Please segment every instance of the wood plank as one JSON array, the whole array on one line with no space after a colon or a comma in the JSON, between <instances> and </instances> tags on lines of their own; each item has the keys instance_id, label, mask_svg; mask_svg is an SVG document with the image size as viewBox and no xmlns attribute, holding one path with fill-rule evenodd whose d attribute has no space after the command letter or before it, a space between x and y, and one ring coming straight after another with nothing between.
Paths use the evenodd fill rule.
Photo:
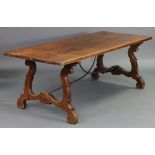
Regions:
<instances>
[{"instance_id":1,"label":"wood plank","mask_svg":"<svg viewBox=\"0 0 155 155\"><path fill-rule=\"evenodd\" d=\"M38 45L32 47L19 49L11 51L4 53L8 56L15 57L30 60L51 64L64 65L74 63L90 57L99 55L103 53L109 52L122 48L135 44L146 41L152 39L152 37L148 36L144 36L128 34L121 33L107 32L101 31L103 32L90 33L92 34L86 34L74 37L67 39L60 40Z\"/></svg>"}]
</instances>

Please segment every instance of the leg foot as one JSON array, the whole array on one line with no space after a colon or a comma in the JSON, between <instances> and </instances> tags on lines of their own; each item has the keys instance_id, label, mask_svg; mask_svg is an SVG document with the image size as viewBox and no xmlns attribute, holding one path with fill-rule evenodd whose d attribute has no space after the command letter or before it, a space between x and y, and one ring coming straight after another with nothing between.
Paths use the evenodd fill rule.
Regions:
<instances>
[{"instance_id":1,"label":"leg foot","mask_svg":"<svg viewBox=\"0 0 155 155\"><path fill-rule=\"evenodd\" d=\"M21 96L17 101L17 107L20 109L26 109L27 105L26 103L26 99L25 99Z\"/></svg>"},{"instance_id":2,"label":"leg foot","mask_svg":"<svg viewBox=\"0 0 155 155\"><path fill-rule=\"evenodd\" d=\"M141 79L137 80L136 88L137 87L139 89L144 89L145 85L145 81L142 79Z\"/></svg>"},{"instance_id":3,"label":"leg foot","mask_svg":"<svg viewBox=\"0 0 155 155\"><path fill-rule=\"evenodd\" d=\"M78 116L76 112L74 111L70 111L68 114L67 121L68 123L73 124L77 124L78 122Z\"/></svg>"},{"instance_id":4,"label":"leg foot","mask_svg":"<svg viewBox=\"0 0 155 155\"><path fill-rule=\"evenodd\" d=\"M99 73L92 73L91 76L93 80L98 80L100 77Z\"/></svg>"}]
</instances>

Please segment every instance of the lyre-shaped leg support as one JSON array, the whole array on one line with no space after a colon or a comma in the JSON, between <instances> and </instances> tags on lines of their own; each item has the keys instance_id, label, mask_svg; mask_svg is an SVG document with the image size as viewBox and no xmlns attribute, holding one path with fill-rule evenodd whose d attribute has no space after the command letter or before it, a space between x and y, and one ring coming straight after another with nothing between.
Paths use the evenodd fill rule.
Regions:
<instances>
[{"instance_id":1,"label":"lyre-shaped leg support","mask_svg":"<svg viewBox=\"0 0 155 155\"><path fill-rule=\"evenodd\" d=\"M31 95L32 95L34 94L32 90L32 84L34 76L36 72L36 66L35 62L31 61L25 61L25 65L29 66L29 70L26 76L24 88L24 92L17 101L17 107L21 109L25 109L27 104L26 105L26 101L31 99Z\"/></svg>"},{"instance_id":2,"label":"lyre-shaped leg support","mask_svg":"<svg viewBox=\"0 0 155 155\"><path fill-rule=\"evenodd\" d=\"M131 77L137 81L137 85L136 83L137 88L142 89L145 87L145 82L139 74L138 67L137 59L134 54L134 53L138 51L138 47L142 44L140 43L135 45L130 46L129 50L128 51L128 55L130 59L131 65L131 71L127 71L125 70L121 67L117 65L115 66L110 67L112 68L106 68L103 64L103 56L105 55L101 54L103 55L98 56L97 61L97 66L93 72L92 75L92 79L97 80L99 79L99 73L103 73L102 74L110 72L111 73L114 75L122 75L120 74L127 76L127 77Z\"/></svg>"},{"instance_id":3,"label":"lyre-shaped leg support","mask_svg":"<svg viewBox=\"0 0 155 155\"><path fill-rule=\"evenodd\" d=\"M17 104L18 108L23 109L27 108L26 107L26 101L29 100L38 100L43 103L46 104L54 104L56 107L61 108L68 114L67 119L68 123L75 124L78 122L78 116L73 107L71 103L71 86L70 82L68 78L68 75L73 73L73 66L77 64L75 64L65 65L61 72L60 76L61 78L63 90L63 96L62 100L57 100L54 96L47 92L43 92L39 94L35 94L32 90L32 84L33 80L36 70L36 65L34 61L30 61L28 60L24 63L29 66L29 70L26 76L24 91L24 92L17 101Z\"/></svg>"}]
</instances>

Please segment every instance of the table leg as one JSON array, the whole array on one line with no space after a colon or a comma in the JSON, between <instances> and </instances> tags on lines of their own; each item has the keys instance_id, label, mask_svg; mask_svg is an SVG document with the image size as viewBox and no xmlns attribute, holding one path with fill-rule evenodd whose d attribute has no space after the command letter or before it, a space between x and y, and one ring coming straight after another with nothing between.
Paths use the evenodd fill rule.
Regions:
<instances>
[{"instance_id":1,"label":"table leg","mask_svg":"<svg viewBox=\"0 0 155 155\"><path fill-rule=\"evenodd\" d=\"M138 66L137 58L135 57L134 53L138 51L138 47L141 45L139 44L135 45L134 45L129 48L128 55L130 59L131 65L131 72L130 73L131 77L137 81L137 85L136 83L137 88L142 89L145 87L145 82L142 78L139 73Z\"/></svg>"},{"instance_id":2,"label":"table leg","mask_svg":"<svg viewBox=\"0 0 155 155\"><path fill-rule=\"evenodd\" d=\"M26 107L26 101L29 100L30 100L31 93L32 94L34 94L32 90L32 84L34 76L36 72L36 66L35 62L31 61L27 61L29 60L25 61L25 63L28 67L29 65L29 70L26 76L25 84L24 88L24 92L19 98L17 101L17 107L21 109L25 109Z\"/></svg>"},{"instance_id":3,"label":"table leg","mask_svg":"<svg viewBox=\"0 0 155 155\"><path fill-rule=\"evenodd\" d=\"M71 84L68 78L68 75L73 73L73 68L72 68L74 64L70 64L72 65L68 65L64 66L64 67L61 72L61 79L62 83L63 91L64 96L62 100L62 107L63 109L68 115L67 119L68 123L75 124L78 122L78 116L73 107L71 103Z\"/></svg>"},{"instance_id":4,"label":"table leg","mask_svg":"<svg viewBox=\"0 0 155 155\"><path fill-rule=\"evenodd\" d=\"M26 101L29 100L38 100L43 103L46 104L52 104L59 108L62 108L67 114L68 115L67 118L68 123L75 124L78 122L78 116L76 112L71 103L71 86L70 82L68 78L68 75L73 73L73 66L76 64L65 65L62 70L60 75L62 83L63 91L63 96L62 100L57 100L54 96L47 92L42 92L39 94L35 94L32 90L32 84L34 76L36 72L36 65L34 61L32 61L26 60L25 64L29 66L29 70L26 76L25 84L24 88L24 92L19 98L17 101L17 107L21 109L25 109L26 107Z\"/></svg>"},{"instance_id":5,"label":"table leg","mask_svg":"<svg viewBox=\"0 0 155 155\"><path fill-rule=\"evenodd\" d=\"M104 72L107 68L104 66L103 61L104 54L100 55L97 57L97 67L96 67L91 75L93 80L98 80L100 77L99 73L101 73L104 69Z\"/></svg>"},{"instance_id":6,"label":"table leg","mask_svg":"<svg viewBox=\"0 0 155 155\"><path fill-rule=\"evenodd\" d=\"M122 74L128 77L131 77L137 81L137 85L136 83L137 88L142 89L145 87L145 82L139 74L138 67L137 58L136 58L134 53L138 51L138 47L142 44L140 42L139 44L133 45L131 45L128 51L128 55L131 63L131 71L127 71L125 70L121 67L117 65L115 66L109 67L111 68L106 68L103 64L103 56L104 56L103 54L99 56L98 55L97 62L97 66L93 72L92 75L92 79L96 80L99 79L99 73L103 73L102 74L110 72L111 73L114 75L120 75Z\"/></svg>"}]
</instances>

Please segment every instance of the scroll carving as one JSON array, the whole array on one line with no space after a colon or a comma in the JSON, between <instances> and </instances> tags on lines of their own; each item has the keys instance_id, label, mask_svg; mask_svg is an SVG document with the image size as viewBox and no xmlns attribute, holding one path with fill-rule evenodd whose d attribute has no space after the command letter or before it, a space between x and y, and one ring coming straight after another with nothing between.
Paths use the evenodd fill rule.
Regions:
<instances>
[{"instance_id":1,"label":"scroll carving","mask_svg":"<svg viewBox=\"0 0 155 155\"><path fill-rule=\"evenodd\" d=\"M67 114L68 115L67 118L68 123L75 124L78 122L78 118L77 114L74 109L71 103L71 86L70 82L68 78L68 75L73 73L73 66L77 64L66 65L62 70L60 76L61 78L63 90L63 96L62 100L59 100L54 97L54 95L49 95L51 94L47 92L43 92L39 94L35 94L32 90L32 84L36 70L36 65L34 61L29 61L28 59L25 63L28 67L29 65L29 70L26 76L24 91L24 92L17 101L17 104L18 108L23 109L27 108L26 107L26 101L29 100L38 100L43 103L46 104L52 104L59 108L62 108Z\"/></svg>"},{"instance_id":2,"label":"scroll carving","mask_svg":"<svg viewBox=\"0 0 155 155\"><path fill-rule=\"evenodd\" d=\"M93 72L92 75L92 79L97 80L99 77L99 73L103 73L102 74L110 72L111 73L114 75L124 75L128 77L131 77L137 81L137 85L136 83L137 88L143 89L145 86L145 82L139 74L138 67L137 58L136 58L134 53L138 51L138 47L142 44L140 43L135 45L130 46L130 47L128 51L128 55L130 59L131 65L131 71L127 71L121 67L117 65L115 66L109 67L111 68L106 68L103 64L103 56L105 55L102 55L98 56L97 62L97 66Z\"/></svg>"}]
</instances>

